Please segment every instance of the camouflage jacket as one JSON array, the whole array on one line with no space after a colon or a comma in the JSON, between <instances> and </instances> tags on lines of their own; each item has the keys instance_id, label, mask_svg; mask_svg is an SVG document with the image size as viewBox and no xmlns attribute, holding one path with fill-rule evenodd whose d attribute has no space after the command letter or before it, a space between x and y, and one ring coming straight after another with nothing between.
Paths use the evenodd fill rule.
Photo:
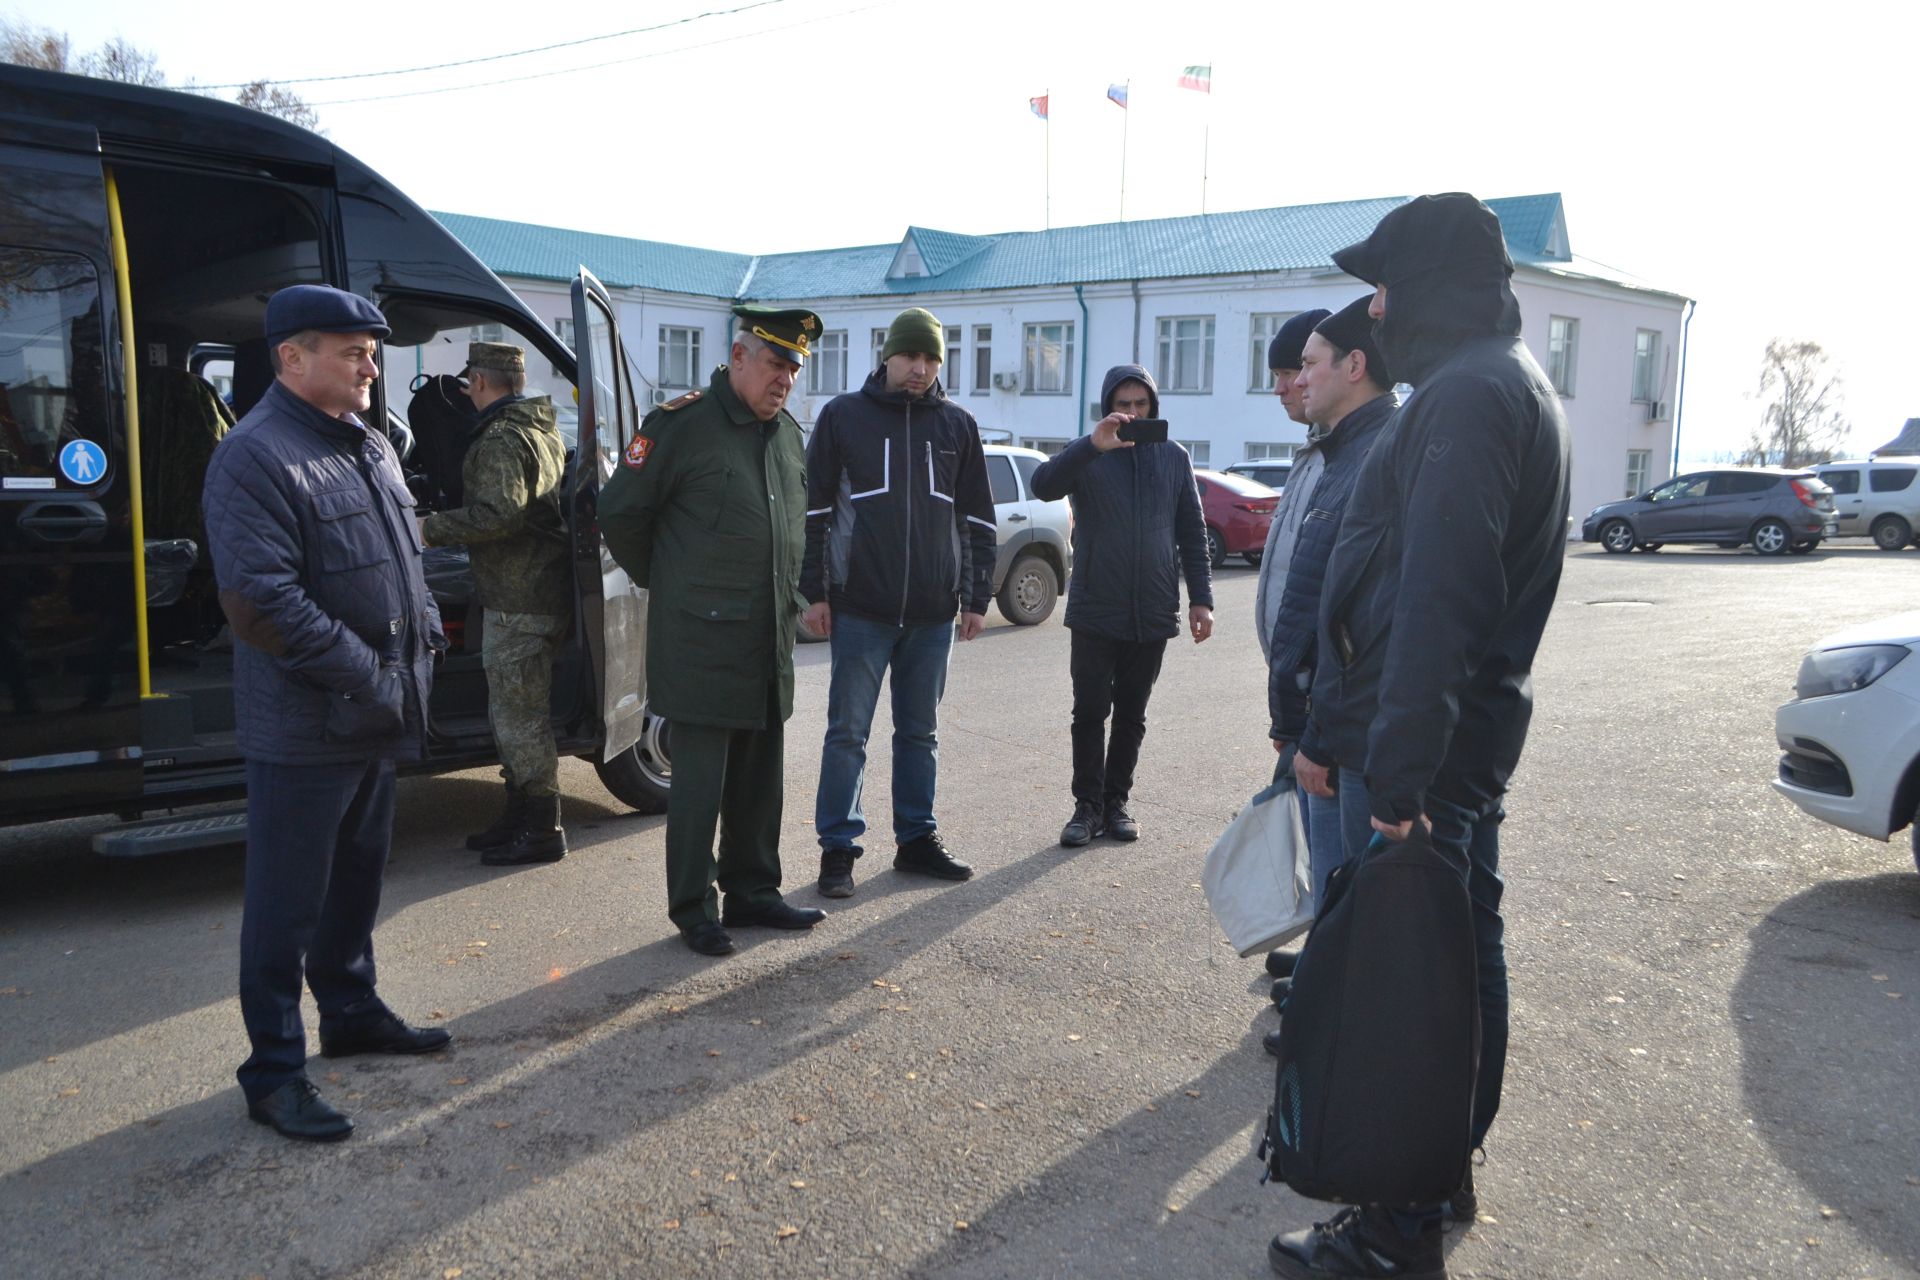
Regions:
<instances>
[{"instance_id":1,"label":"camouflage jacket","mask_svg":"<svg viewBox=\"0 0 1920 1280\"><path fill-rule=\"evenodd\" d=\"M503 399L483 413L464 461L464 506L427 516L423 532L427 545L468 545L478 600L486 609L570 616L572 609L567 533L559 494L566 453L549 397Z\"/></svg>"}]
</instances>

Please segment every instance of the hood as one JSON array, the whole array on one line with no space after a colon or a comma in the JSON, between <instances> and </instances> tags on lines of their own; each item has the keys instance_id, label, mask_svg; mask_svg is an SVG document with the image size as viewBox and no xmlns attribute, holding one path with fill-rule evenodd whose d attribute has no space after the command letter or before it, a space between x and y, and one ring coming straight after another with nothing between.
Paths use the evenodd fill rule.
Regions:
<instances>
[{"instance_id":1,"label":"hood","mask_svg":"<svg viewBox=\"0 0 1920 1280\"><path fill-rule=\"evenodd\" d=\"M912 404L925 404L941 402L947 399L941 381L937 376L928 391L916 397L903 390L888 390L886 369L883 364L868 376L861 389L863 395L881 404L900 407Z\"/></svg>"},{"instance_id":2,"label":"hood","mask_svg":"<svg viewBox=\"0 0 1920 1280\"><path fill-rule=\"evenodd\" d=\"M1467 193L1422 196L1386 214L1366 240L1334 253L1335 265L1367 283L1387 287L1386 314L1374 325L1374 339L1395 377L1417 386L1430 371L1468 341L1487 336L1517 336L1522 322L1510 282L1513 266L1497 216L1487 205Z\"/></svg>"},{"instance_id":3,"label":"hood","mask_svg":"<svg viewBox=\"0 0 1920 1280\"><path fill-rule=\"evenodd\" d=\"M1908 612L1857 625L1825 637L1811 647L1813 651L1874 644L1894 644L1912 646L1920 643L1920 612Z\"/></svg>"},{"instance_id":4,"label":"hood","mask_svg":"<svg viewBox=\"0 0 1920 1280\"><path fill-rule=\"evenodd\" d=\"M1112 412L1112 400L1118 385L1125 380L1139 381L1148 388L1150 399L1150 417L1161 417L1157 384L1149 371L1137 364L1114 365L1104 377L1099 406L1102 418Z\"/></svg>"}]
</instances>

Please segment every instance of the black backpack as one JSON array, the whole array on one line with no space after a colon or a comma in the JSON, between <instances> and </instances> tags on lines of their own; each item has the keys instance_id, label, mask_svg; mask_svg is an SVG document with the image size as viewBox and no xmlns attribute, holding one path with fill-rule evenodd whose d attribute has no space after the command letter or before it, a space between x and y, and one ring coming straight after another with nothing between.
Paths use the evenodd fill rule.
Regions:
<instances>
[{"instance_id":1,"label":"black backpack","mask_svg":"<svg viewBox=\"0 0 1920 1280\"><path fill-rule=\"evenodd\" d=\"M463 501L462 467L478 418L456 375L421 375L412 380L407 419L415 438L415 452L410 462L427 476L427 493L420 495L433 510L445 510L459 507Z\"/></svg>"},{"instance_id":2,"label":"black backpack","mask_svg":"<svg viewBox=\"0 0 1920 1280\"><path fill-rule=\"evenodd\" d=\"M1335 870L1293 975L1282 1023L1275 1096L1262 1149L1270 1172L1304 1197L1354 1204L1427 1205L1450 1198L1467 1174L1480 1037L1475 944L1465 868L1454 865L1417 825L1408 840L1396 844L1377 837L1361 857Z\"/></svg>"}]
</instances>

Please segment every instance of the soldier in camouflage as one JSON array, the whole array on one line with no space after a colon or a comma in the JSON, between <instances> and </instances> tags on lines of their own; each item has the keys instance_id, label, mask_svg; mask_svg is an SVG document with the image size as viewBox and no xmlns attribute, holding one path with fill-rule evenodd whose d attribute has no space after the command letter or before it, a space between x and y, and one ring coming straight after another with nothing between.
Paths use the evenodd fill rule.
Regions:
<instances>
[{"instance_id":1,"label":"soldier in camouflage","mask_svg":"<svg viewBox=\"0 0 1920 1280\"><path fill-rule=\"evenodd\" d=\"M560 496L565 449L548 396L527 397L523 350L509 344L474 342L469 346L466 392L480 414L463 466L464 506L424 517L422 539L429 546L468 545L477 597L484 610L482 656L488 687L489 719L503 767L507 793L505 810L492 826L466 839L489 866L556 861L566 855L566 836L560 822L556 749L549 718L552 662L569 630L572 607L567 537Z\"/></svg>"}]
</instances>

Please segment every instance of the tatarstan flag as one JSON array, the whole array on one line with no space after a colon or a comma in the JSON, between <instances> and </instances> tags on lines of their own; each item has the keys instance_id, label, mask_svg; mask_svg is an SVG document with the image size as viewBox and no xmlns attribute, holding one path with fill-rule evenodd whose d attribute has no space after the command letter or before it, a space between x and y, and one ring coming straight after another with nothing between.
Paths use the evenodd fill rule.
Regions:
<instances>
[{"instance_id":1,"label":"tatarstan flag","mask_svg":"<svg viewBox=\"0 0 1920 1280\"><path fill-rule=\"evenodd\" d=\"M1211 73L1211 65L1190 65L1185 68L1177 83L1177 87L1210 93Z\"/></svg>"}]
</instances>

